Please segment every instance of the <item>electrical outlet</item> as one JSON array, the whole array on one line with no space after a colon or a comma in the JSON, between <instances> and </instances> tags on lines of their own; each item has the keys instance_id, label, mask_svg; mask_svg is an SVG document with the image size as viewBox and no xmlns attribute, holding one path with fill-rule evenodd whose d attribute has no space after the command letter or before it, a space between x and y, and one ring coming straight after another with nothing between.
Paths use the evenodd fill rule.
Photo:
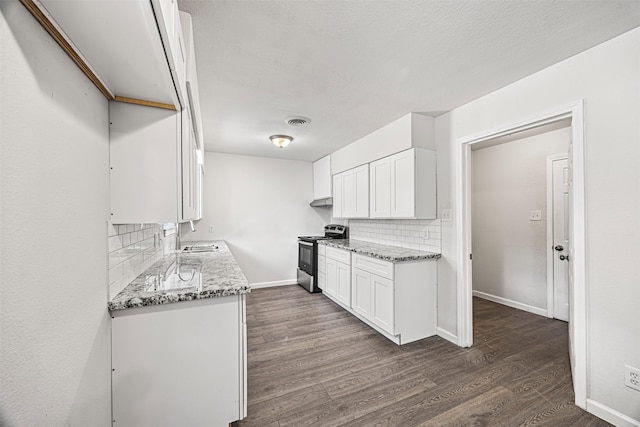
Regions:
<instances>
[{"instance_id":1,"label":"electrical outlet","mask_svg":"<svg viewBox=\"0 0 640 427\"><path fill-rule=\"evenodd\" d=\"M425 229L423 235L424 235L424 239L429 239L429 230L427 229Z\"/></svg>"},{"instance_id":2,"label":"electrical outlet","mask_svg":"<svg viewBox=\"0 0 640 427\"><path fill-rule=\"evenodd\" d=\"M443 209L441 212L441 220L444 221L452 221L452 215L453 217L452 210L453 209Z\"/></svg>"},{"instance_id":3,"label":"electrical outlet","mask_svg":"<svg viewBox=\"0 0 640 427\"><path fill-rule=\"evenodd\" d=\"M209 233L214 233L214 225L210 225L209 228Z\"/></svg>"},{"instance_id":4,"label":"electrical outlet","mask_svg":"<svg viewBox=\"0 0 640 427\"><path fill-rule=\"evenodd\" d=\"M542 219L542 214L540 210L533 210L535 211L530 211L529 221L541 221Z\"/></svg>"},{"instance_id":5,"label":"electrical outlet","mask_svg":"<svg viewBox=\"0 0 640 427\"><path fill-rule=\"evenodd\" d=\"M638 369L625 365L625 385L633 389L640 391L640 369Z\"/></svg>"}]
</instances>

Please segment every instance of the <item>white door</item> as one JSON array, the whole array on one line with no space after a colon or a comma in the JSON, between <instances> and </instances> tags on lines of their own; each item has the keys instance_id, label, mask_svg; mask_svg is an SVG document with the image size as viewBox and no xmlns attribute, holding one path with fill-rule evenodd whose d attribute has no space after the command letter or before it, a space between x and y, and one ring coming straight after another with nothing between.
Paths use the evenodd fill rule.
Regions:
<instances>
[{"instance_id":1,"label":"white door","mask_svg":"<svg viewBox=\"0 0 640 427\"><path fill-rule=\"evenodd\" d=\"M568 285L569 263L569 216L570 212L569 207L569 163L567 158L553 160L552 165L553 217L553 245L554 249L553 266L553 294L554 302L553 317L565 321L569 321L569 289Z\"/></svg>"}]
</instances>

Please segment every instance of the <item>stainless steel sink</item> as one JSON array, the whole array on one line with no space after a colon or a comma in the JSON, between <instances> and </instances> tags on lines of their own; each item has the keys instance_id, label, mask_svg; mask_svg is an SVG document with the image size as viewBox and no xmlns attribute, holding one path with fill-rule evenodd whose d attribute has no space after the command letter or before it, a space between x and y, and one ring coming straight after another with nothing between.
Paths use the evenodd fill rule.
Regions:
<instances>
[{"instance_id":1,"label":"stainless steel sink","mask_svg":"<svg viewBox=\"0 0 640 427\"><path fill-rule=\"evenodd\" d=\"M212 243L199 243L197 244L190 245L184 247L183 252L189 253L204 252L214 252L218 250L219 248L218 246Z\"/></svg>"},{"instance_id":2,"label":"stainless steel sink","mask_svg":"<svg viewBox=\"0 0 640 427\"><path fill-rule=\"evenodd\" d=\"M165 272L147 276L145 280L145 292L151 292L177 290L185 290L191 288L195 291L202 290L202 280L201 265L186 263L182 263L177 258L169 267Z\"/></svg>"}]
</instances>

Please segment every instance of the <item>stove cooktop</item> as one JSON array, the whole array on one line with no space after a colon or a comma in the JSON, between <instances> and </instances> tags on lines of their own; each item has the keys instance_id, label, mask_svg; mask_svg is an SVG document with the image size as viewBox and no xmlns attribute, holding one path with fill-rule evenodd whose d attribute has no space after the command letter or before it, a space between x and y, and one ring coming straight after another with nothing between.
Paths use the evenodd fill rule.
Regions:
<instances>
[{"instance_id":1,"label":"stove cooktop","mask_svg":"<svg viewBox=\"0 0 640 427\"><path fill-rule=\"evenodd\" d=\"M320 236L299 236L298 239L301 240L312 242L314 242L320 240L330 239L332 237Z\"/></svg>"}]
</instances>

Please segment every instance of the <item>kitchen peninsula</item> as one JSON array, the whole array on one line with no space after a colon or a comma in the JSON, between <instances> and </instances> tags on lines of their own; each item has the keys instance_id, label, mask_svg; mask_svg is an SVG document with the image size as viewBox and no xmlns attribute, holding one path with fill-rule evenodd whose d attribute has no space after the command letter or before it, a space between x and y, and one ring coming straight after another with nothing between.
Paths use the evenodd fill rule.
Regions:
<instances>
[{"instance_id":1,"label":"kitchen peninsula","mask_svg":"<svg viewBox=\"0 0 640 427\"><path fill-rule=\"evenodd\" d=\"M319 286L325 295L396 344L401 345L435 335L437 326L437 265L435 261L441 256L437 253L350 239L319 240Z\"/></svg>"},{"instance_id":2,"label":"kitchen peninsula","mask_svg":"<svg viewBox=\"0 0 640 427\"><path fill-rule=\"evenodd\" d=\"M246 417L246 296L251 287L224 241L208 242L211 251L176 252L155 263L108 303L112 319L112 383L114 424L127 426L196 425L224 425Z\"/></svg>"}]
</instances>

